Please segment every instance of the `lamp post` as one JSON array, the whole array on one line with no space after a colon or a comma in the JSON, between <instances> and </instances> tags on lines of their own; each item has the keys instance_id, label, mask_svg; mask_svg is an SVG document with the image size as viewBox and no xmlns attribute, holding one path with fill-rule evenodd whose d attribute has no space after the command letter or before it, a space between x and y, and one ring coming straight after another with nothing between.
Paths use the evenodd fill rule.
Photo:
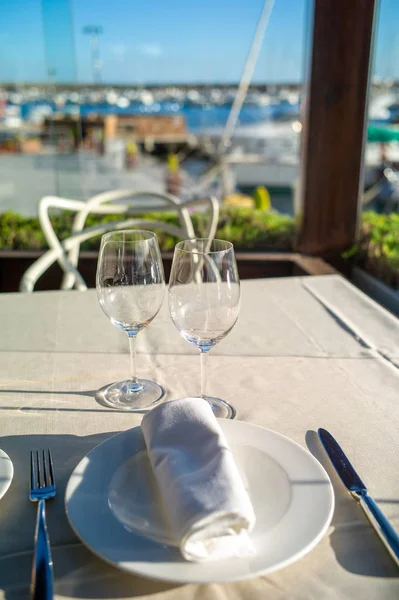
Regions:
<instances>
[{"instance_id":1,"label":"lamp post","mask_svg":"<svg viewBox=\"0 0 399 600\"><path fill-rule=\"evenodd\" d=\"M100 59L99 52L99 35L103 33L103 28L100 26L96 26L88 25L83 28L83 33L90 36L89 39L91 52L91 56L93 79L93 83L101 84L101 71L102 63Z\"/></svg>"}]
</instances>

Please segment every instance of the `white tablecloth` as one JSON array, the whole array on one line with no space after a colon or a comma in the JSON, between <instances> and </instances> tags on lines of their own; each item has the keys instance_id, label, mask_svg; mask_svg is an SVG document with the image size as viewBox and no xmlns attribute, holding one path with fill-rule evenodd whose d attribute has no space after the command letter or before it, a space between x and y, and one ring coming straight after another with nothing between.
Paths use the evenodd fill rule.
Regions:
<instances>
[{"instance_id":1,"label":"white tablecloth","mask_svg":"<svg viewBox=\"0 0 399 600\"><path fill-rule=\"evenodd\" d=\"M5 294L0 296L1 335L0 340L0 447L10 455L16 471L12 486L0 503L0 598L26 598L30 577L35 510L28 500L29 450L49 446L53 449L58 488L57 498L48 506L48 525L52 542L57 598L155 598L163 600L256 599L395 599L399 597L398 572L358 505L350 498L327 461L314 433L320 426L327 428L339 440L393 526L399 527L399 321L338 276L242 281L242 310L234 331L209 356L208 391L235 404L239 419L277 430L309 448L321 461L332 478L336 497L336 511L328 534L312 552L293 565L269 576L235 584L172 586L123 574L94 556L80 544L67 522L64 509L64 487L74 467L90 449L111 434L140 424L141 416L109 410L95 402L94 392L106 384L127 377L129 370L127 339L103 316L94 292L38 292L31 295ZM170 321L166 301L156 320L139 336L138 375L155 379L166 387L168 399L199 393L199 358L195 350L181 338Z\"/></svg>"}]
</instances>

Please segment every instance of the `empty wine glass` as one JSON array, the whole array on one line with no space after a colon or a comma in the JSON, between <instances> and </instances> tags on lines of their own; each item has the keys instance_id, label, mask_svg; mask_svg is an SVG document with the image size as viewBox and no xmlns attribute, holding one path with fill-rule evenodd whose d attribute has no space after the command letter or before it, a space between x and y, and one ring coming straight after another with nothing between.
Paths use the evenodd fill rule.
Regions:
<instances>
[{"instance_id":1,"label":"empty wine glass","mask_svg":"<svg viewBox=\"0 0 399 600\"><path fill-rule=\"evenodd\" d=\"M208 401L216 417L235 418L236 410L227 401L206 395L206 364L208 354L212 347L226 336L235 324L238 317L240 300L240 286L233 245L228 241L205 239L195 239L179 242L175 248L169 284L169 307L172 320L182 336L199 349L201 360L201 398Z\"/></svg>"},{"instance_id":2,"label":"empty wine glass","mask_svg":"<svg viewBox=\"0 0 399 600\"><path fill-rule=\"evenodd\" d=\"M129 339L131 378L123 381L114 383L103 389L101 395L106 404L115 408L133 411L144 409L160 400L164 394L163 388L153 381L136 378L136 335L152 321L161 307L165 287L162 261L156 235L150 231L130 230L121 230L107 233L102 236L98 260L96 282L97 293L101 308L114 325L127 333Z\"/></svg>"}]
</instances>

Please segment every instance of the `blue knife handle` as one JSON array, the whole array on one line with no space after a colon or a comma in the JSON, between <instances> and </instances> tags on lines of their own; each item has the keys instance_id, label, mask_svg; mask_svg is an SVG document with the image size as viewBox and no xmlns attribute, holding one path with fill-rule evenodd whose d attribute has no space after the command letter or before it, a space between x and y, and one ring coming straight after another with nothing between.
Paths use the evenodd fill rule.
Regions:
<instances>
[{"instance_id":1,"label":"blue knife handle","mask_svg":"<svg viewBox=\"0 0 399 600\"><path fill-rule=\"evenodd\" d=\"M399 568L399 536L394 529L373 499L366 493L360 493L358 497L361 506L381 539L397 565Z\"/></svg>"}]
</instances>

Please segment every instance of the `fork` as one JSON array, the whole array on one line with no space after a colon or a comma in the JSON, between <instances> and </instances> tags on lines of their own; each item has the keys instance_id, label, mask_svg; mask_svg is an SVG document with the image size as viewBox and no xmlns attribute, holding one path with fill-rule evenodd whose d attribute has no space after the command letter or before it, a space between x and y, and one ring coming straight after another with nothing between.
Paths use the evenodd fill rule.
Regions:
<instances>
[{"instance_id":1,"label":"fork","mask_svg":"<svg viewBox=\"0 0 399 600\"><path fill-rule=\"evenodd\" d=\"M30 501L34 502L38 502L38 507L35 534L35 546L32 570L32 585L31 590L33 600L53 600L53 566L46 521L45 501L55 497L56 490L52 458L50 449L47 449L47 456L44 450L40 453L31 451L30 459L31 473Z\"/></svg>"}]
</instances>

